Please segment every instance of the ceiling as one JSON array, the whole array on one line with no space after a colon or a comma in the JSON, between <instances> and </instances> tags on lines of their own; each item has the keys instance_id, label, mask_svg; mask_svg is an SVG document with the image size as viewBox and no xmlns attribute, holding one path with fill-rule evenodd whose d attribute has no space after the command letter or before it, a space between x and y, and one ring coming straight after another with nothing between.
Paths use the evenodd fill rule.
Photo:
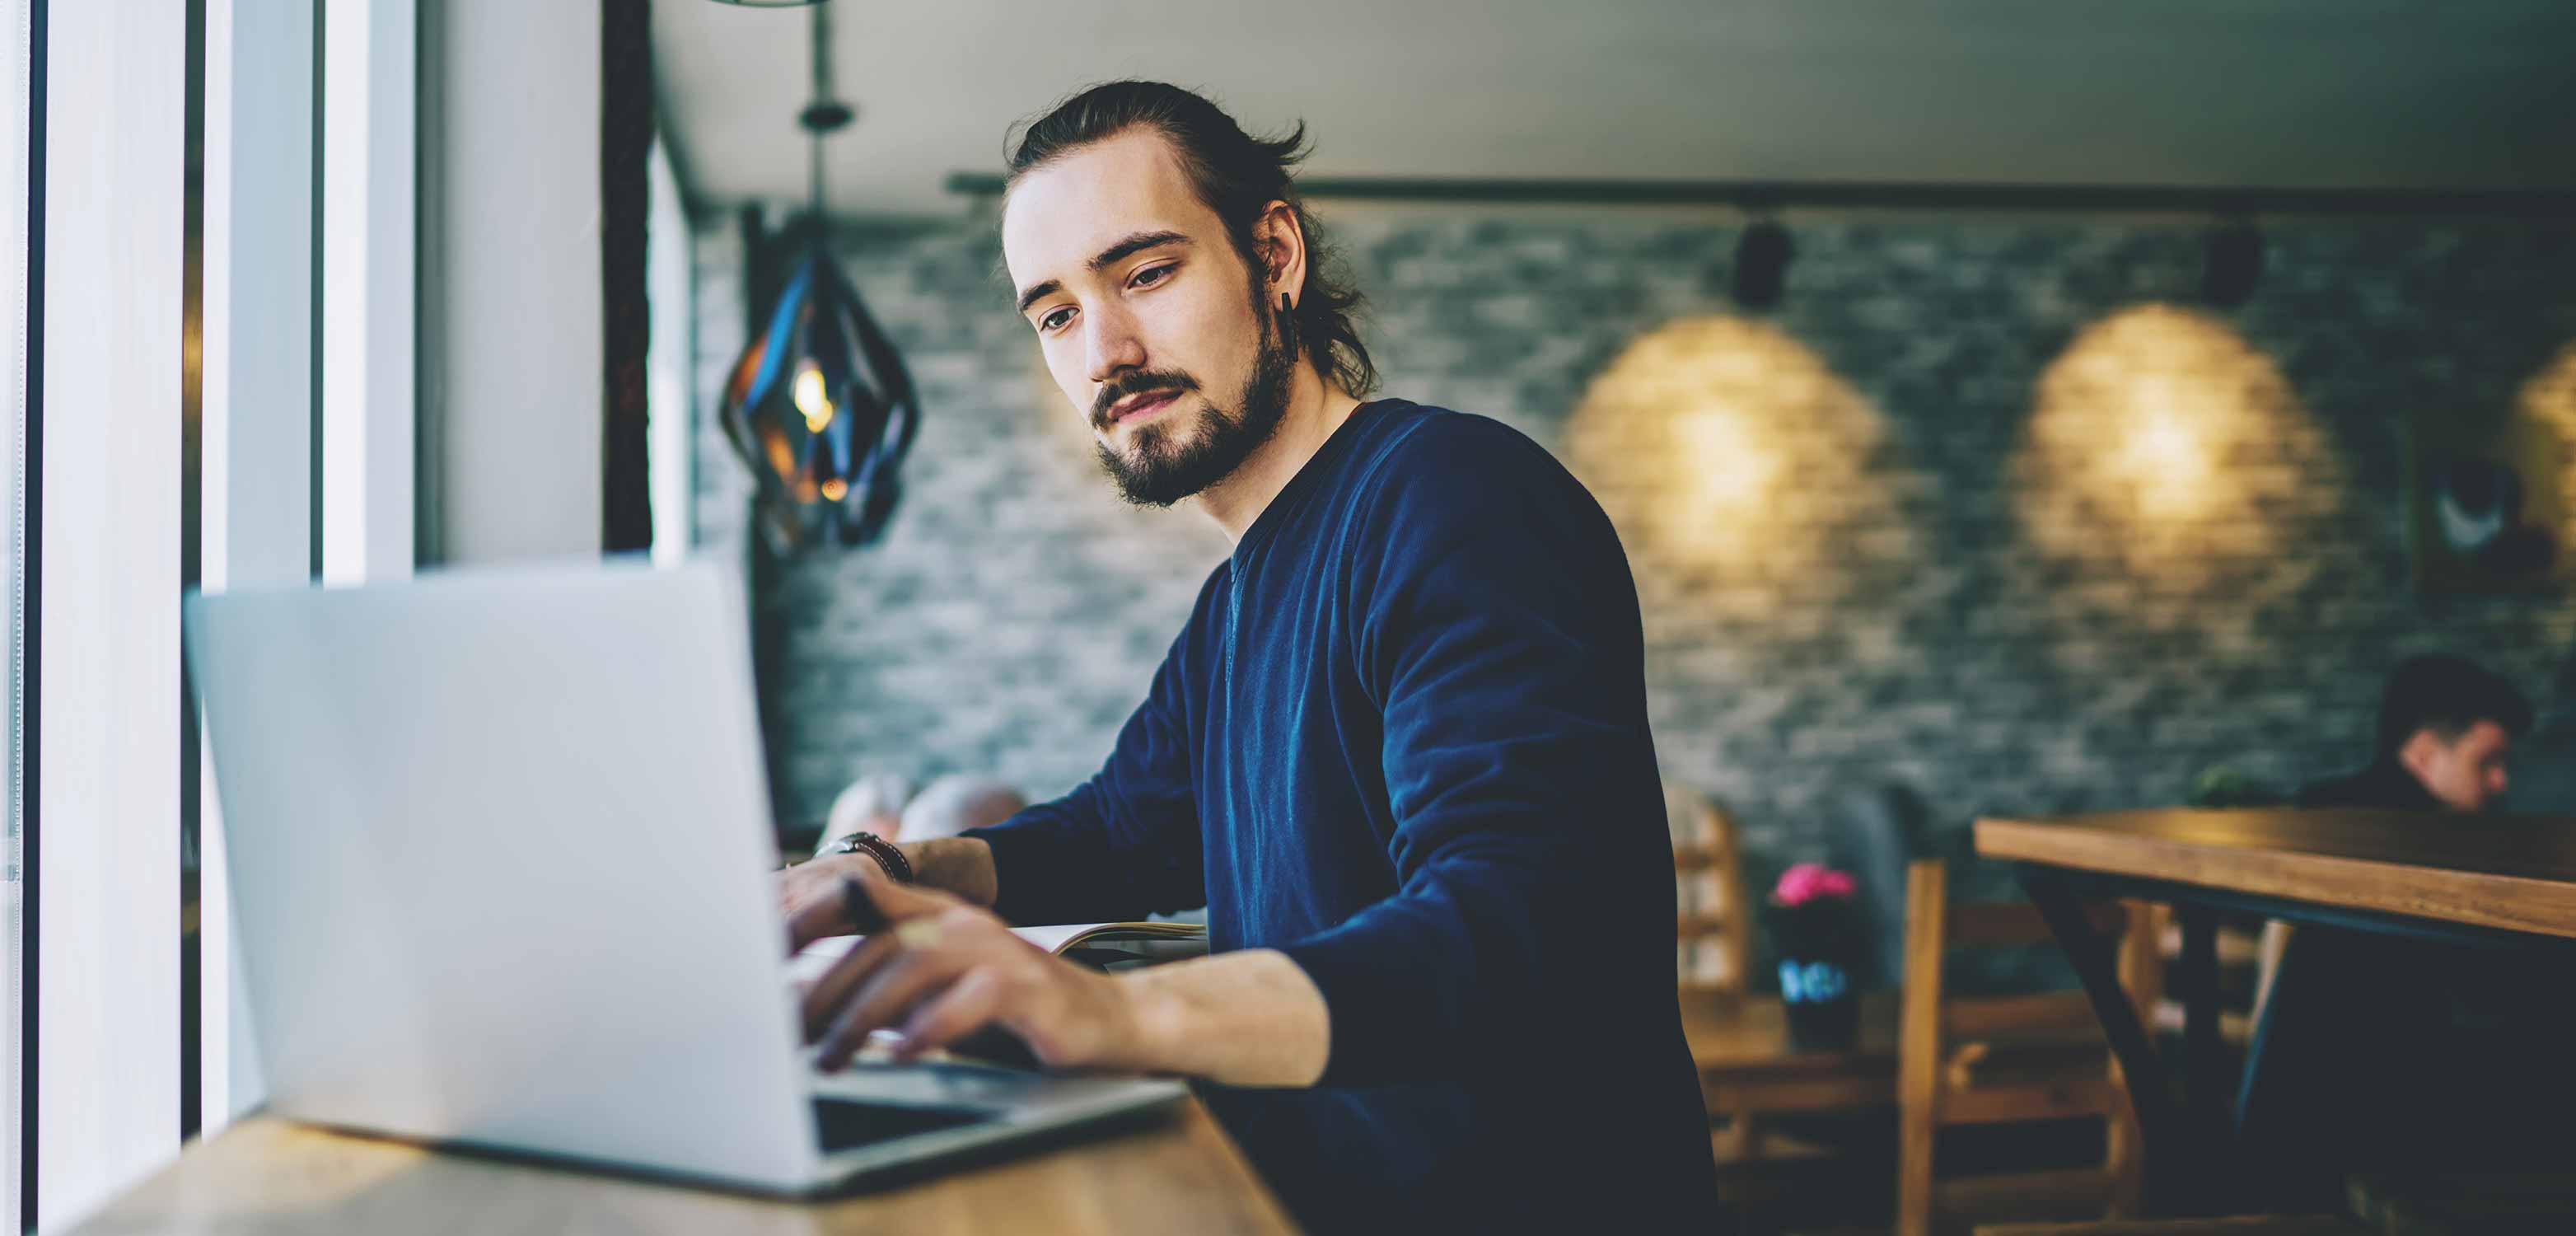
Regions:
<instances>
[{"instance_id":1,"label":"ceiling","mask_svg":"<svg viewBox=\"0 0 2576 1236\"><path fill-rule=\"evenodd\" d=\"M1006 127L1091 81L1149 76L1205 88L1257 132L1305 119L1316 144L1310 176L1610 178L2408 189L2576 189L2576 4L2566 0L1978 0L1312 0L1282 5L1224 1L835 0L837 93L860 117L827 147L829 203L835 214L954 214L967 204L943 188L950 172L998 172ZM701 205L804 198L808 156L793 118L807 97L807 13L694 0L663 0L652 7L660 91L683 174Z\"/></svg>"}]
</instances>

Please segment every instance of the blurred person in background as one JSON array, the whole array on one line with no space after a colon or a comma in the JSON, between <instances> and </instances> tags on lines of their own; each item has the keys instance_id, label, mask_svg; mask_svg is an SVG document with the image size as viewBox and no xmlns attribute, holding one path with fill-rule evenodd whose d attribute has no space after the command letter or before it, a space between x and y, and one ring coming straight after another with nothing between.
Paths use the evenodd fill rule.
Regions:
<instances>
[{"instance_id":1,"label":"blurred person in background","mask_svg":"<svg viewBox=\"0 0 2576 1236\"><path fill-rule=\"evenodd\" d=\"M877 772L861 775L835 799L814 852L817 856L854 853L853 835L864 832L889 841L920 841L949 837L1002 822L1029 805L1015 787L995 777L951 773L934 779L915 792L910 780L900 774Z\"/></svg>"},{"instance_id":2,"label":"blurred person in background","mask_svg":"<svg viewBox=\"0 0 2576 1236\"><path fill-rule=\"evenodd\" d=\"M835 798L813 853L819 855L848 852L840 847L854 834L865 832L894 840L902 831L902 814L914 791L910 779L892 772L867 772L860 775Z\"/></svg>"},{"instance_id":3,"label":"blurred person in background","mask_svg":"<svg viewBox=\"0 0 2576 1236\"><path fill-rule=\"evenodd\" d=\"M2524 954L2472 944L2318 925L2301 925L2289 938L2259 1027L2260 1069L2249 1070L2238 1099L2242 1142L2269 1159L2257 1170L2320 1205L2341 1198L2345 1174L2357 1166L2403 1163L2411 1169L2476 1164L2483 1170L2561 1162L2573 1148L2562 1115L2576 1099L2576 1057L2563 1050L2568 1016L2557 986L2536 979ZM2529 702L2504 679L2463 658L2436 655L2410 658L2387 683L2377 725L2377 755L2368 768L2305 788L2297 804L2467 814L2499 811L2509 783L2505 762L2533 721Z\"/></svg>"},{"instance_id":4,"label":"blurred person in background","mask_svg":"<svg viewBox=\"0 0 2576 1236\"><path fill-rule=\"evenodd\" d=\"M2394 671L2384 690L2377 723L2375 756L2363 769L2305 786L2295 801L2302 807L2348 807L2477 813L2496 809L2508 787L2507 760L2517 737L2531 728L2532 710L2525 697L2504 679L2465 659L2445 654L2410 657Z\"/></svg>"},{"instance_id":5,"label":"blurred person in background","mask_svg":"<svg viewBox=\"0 0 2576 1236\"><path fill-rule=\"evenodd\" d=\"M995 777L951 773L931 781L905 805L900 822L900 838L908 843L957 836L971 830L1000 824L1029 805L1017 789Z\"/></svg>"}]
</instances>

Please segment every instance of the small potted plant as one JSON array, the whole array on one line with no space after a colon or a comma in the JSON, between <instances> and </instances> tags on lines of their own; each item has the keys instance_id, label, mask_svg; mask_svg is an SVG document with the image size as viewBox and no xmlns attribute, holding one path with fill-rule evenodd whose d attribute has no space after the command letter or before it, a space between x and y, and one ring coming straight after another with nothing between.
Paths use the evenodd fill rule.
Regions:
<instances>
[{"instance_id":1,"label":"small potted plant","mask_svg":"<svg viewBox=\"0 0 2576 1236\"><path fill-rule=\"evenodd\" d=\"M1779 951L1778 969L1791 1041L1800 1051L1847 1050L1856 1039L1858 996L1851 974L1859 942L1855 881L1850 874L1815 863L1798 863L1785 870L1769 898L1769 920Z\"/></svg>"}]
</instances>

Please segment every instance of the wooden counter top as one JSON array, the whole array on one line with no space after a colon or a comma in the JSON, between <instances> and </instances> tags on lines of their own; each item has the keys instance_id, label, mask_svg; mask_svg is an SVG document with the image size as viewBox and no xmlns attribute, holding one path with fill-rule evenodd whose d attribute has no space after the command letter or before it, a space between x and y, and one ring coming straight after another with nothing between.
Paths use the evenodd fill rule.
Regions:
<instances>
[{"instance_id":1,"label":"wooden counter top","mask_svg":"<svg viewBox=\"0 0 2576 1236\"><path fill-rule=\"evenodd\" d=\"M1142 1124L1116 1126L1071 1143L974 1165L887 1190L805 1204L573 1171L523 1161L436 1152L401 1143L345 1135L256 1116L199 1145L75 1229L77 1236L135 1233L278 1233L387 1236L468 1231L493 1236L610 1232L688 1236L712 1231L757 1236L849 1236L878 1233L1245 1234L1290 1233L1297 1229L1202 1105L1191 1099Z\"/></svg>"}]
</instances>

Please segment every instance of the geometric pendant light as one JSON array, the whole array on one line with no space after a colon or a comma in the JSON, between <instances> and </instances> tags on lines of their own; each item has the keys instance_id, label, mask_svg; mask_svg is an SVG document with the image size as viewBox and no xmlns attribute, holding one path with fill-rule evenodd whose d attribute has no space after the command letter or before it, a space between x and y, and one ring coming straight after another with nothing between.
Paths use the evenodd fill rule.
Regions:
<instances>
[{"instance_id":1,"label":"geometric pendant light","mask_svg":"<svg viewBox=\"0 0 2576 1236\"><path fill-rule=\"evenodd\" d=\"M811 142L811 203L807 250L795 264L777 304L737 361L723 390L719 416L727 435L757 480L756 519L772 549L783 555L830 545L853 546L869 543L883 530L900 496L900 467L918 431L919 411L913 384L901 358L829 254L822 188L822 138L851 121L852 110L831 98L828 5L815 5L812 14L814 100L799 116Z\"/></svg>"}]
</instances>

